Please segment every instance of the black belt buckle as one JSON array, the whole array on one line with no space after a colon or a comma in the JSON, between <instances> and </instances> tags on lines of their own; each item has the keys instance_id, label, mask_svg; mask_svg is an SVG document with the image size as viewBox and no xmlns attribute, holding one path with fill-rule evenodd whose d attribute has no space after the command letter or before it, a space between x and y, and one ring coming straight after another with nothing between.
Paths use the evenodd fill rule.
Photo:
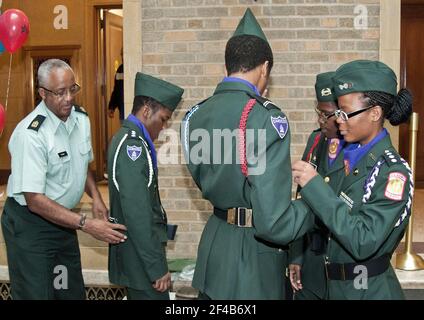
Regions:
<instances>
[{"instance_id":1,"label":"black belt buckle","mask_svg":"<svg viewBox=\"0 0 424 320\"><path fill-rule=\"evenodd\" d=\"M325 268L326 276L328 280L340 280L345 281L346 279L346 274L345 265L343 264L335 263L325 262Z\"/></svg>"}]
</instances>

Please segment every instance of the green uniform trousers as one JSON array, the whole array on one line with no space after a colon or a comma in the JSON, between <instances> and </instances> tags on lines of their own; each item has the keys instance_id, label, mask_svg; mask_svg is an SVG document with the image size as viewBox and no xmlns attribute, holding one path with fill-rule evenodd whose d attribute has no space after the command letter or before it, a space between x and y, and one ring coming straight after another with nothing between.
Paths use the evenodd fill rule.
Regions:
<instances>
[{"instance_id":1,"label":"green uniform trousers","mask_svg":"<svg viewBox=\"0 0 424 320\"><path fill-rule=\"evenodd\" d=\"M1 220L3 234L6 244L12 299L17 300L28 299L35 300L58 299L85 299L85 292L81 266L80 254L77 236L75 230L68 229L54 224L31 212L28 207L19 205L13 198L7 198Z\"/></svg>"},{"instance_id":2,"label":"green uniform trousers","mask_svg":"<svg viewBox=\"0 0 424 320\"><path fill-rule=\"evenodd\" d=\"M316 294L311 290L310 290L307 288L303 288L303 289L299 291L294 293L293 301L294 300L324 300Z\"/></svg>"}]
</instances>

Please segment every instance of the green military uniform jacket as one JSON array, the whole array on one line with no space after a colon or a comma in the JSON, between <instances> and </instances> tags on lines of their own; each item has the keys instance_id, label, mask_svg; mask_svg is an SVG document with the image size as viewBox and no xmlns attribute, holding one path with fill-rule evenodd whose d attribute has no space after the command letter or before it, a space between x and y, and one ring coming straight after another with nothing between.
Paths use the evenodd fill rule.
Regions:
<instances>
[{"instance_id":1,"label":"green military uniform jacket","mask_svg":"<svg viewBox=\"0 0 424 320\"><path fill-rule=\"evenodd\" d=\"M290 245L289 263L297 264L301 265L301 279L303 290L295 295L300 299L310 299L315 298L324 299L326 294L326 278L324 265L325 261L325 255L319 254L315 251L311 250L311 242L314 233L319 235L321 241L326 241L328 236L328 230L316 216L314 227L302 238L297 240ZM328 160L328 144L329 140L322 134L320 128L310 134L302 159L307 162L309 157L311 162L317 165L317 171L321 176L326 178L328 184L333 187L336 180L333 176L344 168L343 157L343 150L339 152L331 167L329 167ZM314 147L316 139L319 139L318 144ZM321 244L325 247L325 242ZM309 291L314 295L312 297Z\"/></svg>"},{"instance_id":2,"label":"green military uniform jacket","mask_svg":"<svg viewBox=\"0 0 424 320\"><path fill-rule=\"evenodd\" d=\"M236 82L223 82L218 85L212 97L191 109L182 124L182 141L186 156L190 155L188 168L205 199L209 200L215 207L224 210L235 207L253 208L253 228L245 228L232 225L214 215L209 218L201 237L193 282L193 286L213 299L282 299L284 295L284 272L287 261L287 252L283 246L302 234L312 223L312 215L308 213L308 208L300 201L292 203L291 198L292 179L290 153L290 133L288 125L281 137L272 122L272 118L287 121L286 116L270 102L258 96L247 119L246 129L254 129L255 140L247 145L258 153L259 148L263 149L258 165L249 163L247 177L243 175L237 151L239 146L234 138L227 149L223 142L218 150L227 157L218 164L215 158L217 152L207 148L199 152L199 141L194 134L203 134L204 138L211 137L215 134L214 142L210 141L211 149L216 140L217 130L234 130L239 128L242 114L247 102L255 96L254 91L244 84ZM264 129L264 138L258 143L258 129ZM193 155L202 155L202 162L198 161Z\"/></svg>"},{"instance_id":3,"label":"green military uniform jacket","mask_svg":"<svg viewBox=\"0 0 424 320\"><path fill-rule=\"evenodd\" d=\"M153 282L163 276L168 272L165 248L167 239L166 224L166 215L161 205L158 189L157 172L154 170L149 148L142 133L138 127L128 120L124 120L122 127L113 138L108 151L108 165L110 208L110 215L126 226L128 239L123 243L110 246L109 257L109 280L113 283L139 290L151 289Z\"/></svg>"},{"instance_id":4,"label":"green military uniform jacket","mask_svg":"<svg viewBox=\"0 0 424 320\"><path fill-rule=\"evenodd\" d=\"M363 263L387 254L391 256L401 240L408 221L409 208L412 201L412 188L410 171L406 164L402 162L397 152L392 145L390 137L386 136L372 147L369 153L359 160L355 166L346 177L343 167L339 166L338 170L326 174L330 179L330 185L320 176L314 177L301 191L302 198L310 207L331 232L327 249L326 260L330 263ZM366 279L367 289L357 289L359 283L352 280L328 280L328 299L403 299L403 292L393 269L390 265L384 273ZM377 162L381 164L378 175L374 174ZM403 180L404 182L399 189L394 185L393 181L398 183Z\"/></svg>"}]
</instances>

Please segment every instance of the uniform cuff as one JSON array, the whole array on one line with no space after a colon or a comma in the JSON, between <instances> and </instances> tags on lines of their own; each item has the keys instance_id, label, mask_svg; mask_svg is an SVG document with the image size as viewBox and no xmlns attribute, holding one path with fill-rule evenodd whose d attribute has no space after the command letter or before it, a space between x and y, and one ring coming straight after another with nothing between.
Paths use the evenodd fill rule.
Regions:
<instances>
[{"instance_id":1,"label":"uniform cuff","mask_svg":"<svg viewBox=\"0 0 424 320\"><path fill-rule=\"evenodd\" d=\"M161 278L168 272L168 268L166 259L159 259L161 260L157 260L154 262L149 264L146 268L147 273L149 278L152 283L157 280Z\"/></svg>"}]
</instances>

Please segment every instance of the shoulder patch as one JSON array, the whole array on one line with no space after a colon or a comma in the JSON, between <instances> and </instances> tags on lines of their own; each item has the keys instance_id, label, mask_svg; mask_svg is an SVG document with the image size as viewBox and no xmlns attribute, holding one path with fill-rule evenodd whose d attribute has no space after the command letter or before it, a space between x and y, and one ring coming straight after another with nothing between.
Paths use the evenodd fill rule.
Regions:
<instances>
[{"instance_id":1,"label":"shoulder patch","mask_svg":"<svg viewBox=\"0 0 424 320\"><path fill-rule=\"evenodd\" d=\"M288 131L289 125L287 119L287 117L278 116L276 117L271 116L271 122L273 126L277 132L281 139L283 139L287 133Z\"/></svg>"},{"instance_id":2,"label":"shoulder patch","mask_svg":"<svg viewBox=\"0 0 424 320\"><path fill-rule=\"evenodd\" d=\"M27 129L33 130L37 132L39 132L38 131L46 118L45 116L41 115L37 115L28 127Z\"/></svg>"},{"instance_id":3,"label":"shoulder patch","mask_svg":"<svg viewBox=\"0 0 424 320\"><path fill-rule=\"evenodd\" d=\"M88 115L88 114L84 108L80 106L76 105L74 105L75 111L86 115L87 117Z\"/></svg>"},{"instance_id":4,"label":"shoulder patch","mask_svg":"<svg viewBox=\"0 0 424 320\"><path fill-rule=\"evenodd\" d=\"M271 101L261 96L253 94L246 92L250 97L254 99L265 108L268 110L276 109L280 110L280 108Z\"/></svg>"},{"instance_id":5,"label":"shoulder patch","mask_svg":"<svg viewBox=\"0 0 424 320\"><path fill-rule=\"evenodd\" d=\"M396 152L393 150L385 150L383 155L385 159L388 166L391 166L397 164L401 164L402 162L400 157L397 152Z\"/></svg>"},{"instance_id":6,"label":"shoulder patch","mask_svg":"<svg viewBox=\"0 0 424 320\"><path fill-rule=\"evenodd\" d=\"M140 156L142 152L142 148L141 146L139 147L134 145L132 146L127 145L127 147L126 148L128 157L133 161L136 161Z\"/></svg>"},{"instance_id":7,"label":"shoulder patch","mask_svg":"<svg viewBox=\"0 0 424 320\"><path fill-rule=\"evenodd\" d=\"M389 174L389 175L385 191L385 197L392 200L398 201L402 200L402 198L405 186L407 179L405 175L400 172L393 172Z\"/></svg>"}]
</instances>

